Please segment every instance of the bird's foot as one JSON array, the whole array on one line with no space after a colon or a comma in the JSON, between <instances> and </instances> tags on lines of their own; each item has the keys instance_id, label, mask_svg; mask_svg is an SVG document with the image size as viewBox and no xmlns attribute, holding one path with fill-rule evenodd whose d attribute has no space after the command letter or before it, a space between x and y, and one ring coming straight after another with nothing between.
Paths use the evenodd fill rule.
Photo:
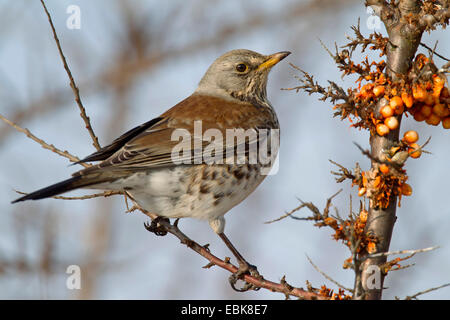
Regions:
<instances>
[{"instance_id":1,"label":"bird's foot","mask_svg":"<svg viewBox=\"0 0 450 320\"><path fill-rule=\"evenodd\" d=\"M244 280L244 276L248 274L255 278L259 279L263 279L263 278L259 273L256 266L252 265L245 261L241 262L239 262L239 266L238 270L229 277L229 282L233 290L237 291L238 292L244 292L250 290L254 290L256 291L260 289L260 287L258 287L253 284L246 282L244 286L242 288L238 288L237 289L236 284L238 280Z\"/></svg>"},{"instance_id":2,"label":"bird's foot","mask_svg":"<svg viewBox=\"0 0 450 320\"><path fill-rule=\"evenodd\" d=\"M147 231L151 232L158 236L165 236L168 232L166 228L159 222L164 221L170 222L168 218L162 217L157 217L150 222L152 223L145 222L144 225Z\"/></svg>"}]
</instances>

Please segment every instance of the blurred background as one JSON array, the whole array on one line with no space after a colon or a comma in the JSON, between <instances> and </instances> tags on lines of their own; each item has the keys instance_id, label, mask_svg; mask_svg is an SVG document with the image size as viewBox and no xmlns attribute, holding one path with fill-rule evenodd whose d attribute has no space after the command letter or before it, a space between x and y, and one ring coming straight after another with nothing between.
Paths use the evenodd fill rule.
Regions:
<instances>
[{"instance_id":1,"label":"blurred background","mask_svg":"<svg viewBox=\"0 0 450 320\"><path fill-rule=\"evenodd\" d=\"M331 239L331 230L314 228L312 223L287 219L269 225L263 222L279 217L299 204L298 198L323 208L327 198L340 189L345 189L333 202L343 216L349 212L349 195L353 194L353 208L359 208L359 199L347 183L336 185L329 158L351 169L357 161L365 170L371 165L352 142L369 149L368 132L350 129L349 122L332 118L331 106L305 94L279 90L298 85L290 62L313 74L324 85L329 78L346 87L353 85L355 79L342 80L331 58L321 46L319 39L330 48L344 44L351 27L361 19L361 31L368 36L372 19L361 0L270 1L252 0L129 1L47 0L46 4L51 14L63 48L93 127L102 146L129 129L155 117L193 92L208 66L221 54L231 49L244 48L267 54L288 49L292 54L272 71L267 93L278 114L281 126L280 168L277 174L269 177L248 199L227 214L227 234L241 252L268 280L279 281L284 274L291 285L304 287L307 279L315 288L323 284L337 289L311 266L306 255L322 270L347 287L353 287L353 271L342 269L343 261L351 255L344 246ZM218 268L202 269L207 261L184 246L173 236L157 237L143 229L147 216L137 212L128 213L122 196L79 201L47 200L10 205L18 195L14 190L29 192L66 178L78 168L69 166L68 160L50 152L1 121L0 129L0 299L283 299L284 295L261 290L257 292L236 293L228 285L228 273ZM0 113L56 147L82 157L95 151L78 110L52 36L48 21L39 1L0 0ZM450 281L450 248L449 227L450 132L405 118L400 132L412 129L418 130L422 141L433 136L427 149L434 153L406 163L414 196L402 198L390 250L415 249L438 245L441 249L417 255L405 263L415 263L413 267L390 273L385 283L384 299L403 297ZM209 243L213 253L222 258L231 254L205 221L180 220L180 229L201 244ZM431 47L440 39L437 52L450 57L449 30L424 35L423 41ZM68 265L80 265L82 275L81 290L69 290L66 286ZM81 13L81 29L68 29L68 5L78 5ZM425 300L450 298L450 287L422 296ZM82 195L89 192L79 191L70 195ZM435 57L438 66L444 62Z\"/></svg>"}]
</instances>

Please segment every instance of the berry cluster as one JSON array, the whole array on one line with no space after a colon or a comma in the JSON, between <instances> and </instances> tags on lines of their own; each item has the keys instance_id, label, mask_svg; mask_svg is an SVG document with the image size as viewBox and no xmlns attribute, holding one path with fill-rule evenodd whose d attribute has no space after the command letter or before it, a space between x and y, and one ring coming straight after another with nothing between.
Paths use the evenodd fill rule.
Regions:
<instances>
[{"instance_id":1,"label":"berry cluster","mask_svg":"<svg viewBox=\"0 0 450 320\"><path fill-rule=\"evenodd\" d=\"M412 115L416 121L424 121L430 125L436 126L441 123L444 129L450 129L450 96L448 87L445 86L446 82L445 76L438 72L431 59L422 54L418 54L410 71L407 77L399 81L393 81L381 73L374 77L375 81L365 84L355 95L355 100L358 106L371 105L378 102L379 108L374 110L371 116L372 123L375 127L375 132L381 136L387 135L390 131L398 128L399 124L398 116L407 112Z\"/></svg>"}]
</instances>

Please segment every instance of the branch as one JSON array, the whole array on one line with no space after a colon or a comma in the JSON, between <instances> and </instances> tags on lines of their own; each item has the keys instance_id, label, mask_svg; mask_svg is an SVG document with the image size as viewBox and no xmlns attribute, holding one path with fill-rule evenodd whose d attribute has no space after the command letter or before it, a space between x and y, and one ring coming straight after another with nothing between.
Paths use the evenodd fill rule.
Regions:
<instances>
[{"instance_id":1,"label":"branch","mask_svg":"<svg viewBox=\"0 0 450 320\"><path fill-rule=\"evenodd\" d=\"M25 134L29 138L33 140L39 144L45 149L49 150L55 153L68 159L72 162L79 162L80 160L79 158L73 155L67 151L62 151L54 146L53 144L49 144L44 141L45 140L40 139L34 135L27 129L25 129L4 117L4 116L0 114L0 119L1 119L8 124L13 127L17 130ZM79 163L83 166L87 168L91 166L90 164L83 163Z\"/></svg>"},{"instance_id":2,"label":"branch","mask_svg":"<svg viewBox=\"0 0 450 320\"><path fill-rule=\"evenodd\" d=\"M239 269L228 261L230 260L226 258L223 260L217 257L211 253L207 246L202 246L192 240L182 232L180 230L177 225L177 221L172 225L169 220L161 219L157 220L161 228L159 232L164 236L164 231L172 234L175 236L184 244L189 248L205 258L210 262L205 268L209 268L214 265L215 265L232 273L236 273ZM315 292L307 291L301 288L295 288L283 281L277 283L267 280L262 277L261 278L253 277L252 275L246 274L243 278L244 281L258 288L264 288L273 292L278 292L283 293L286 297L293 296L307 300L325 300L326 298ZM141 208L138 209L148 216L154 221L159 217L156 214L150 213Z\"/></svg>"},{"instance_id":3,"label":"branch","mask_svg":"<svg viewBox=\"0 0 450 320\"><path fill-rule=\"evenodd\" d=\"M353 290L342 285L338 282L329 276L317 267L312 261L308 255L306 255L307 258L310 263L314 268L317 271L322 275L328 280L330 281L339 287L343 289L353 293L354 292Z\"/></svg>"},{"instance_id":4,"label":"branch","mask_svg":"<svg viewBox=\"0 0 450 320\"><path fill-rule=\"evenodd\" d=\"M75 98L75 100L78 106L80 111L80 115L84 122L85 126L89 133L93 142L93 146L98 150L101 148L97 137L94 132L90 122L90 118L87 116L86 111L82 103L78 88L76 85L71 72L64 55L61 46L54 26L50 15L43 0L40 0L43 7L48 18L58 50L63 64L69 78L71 88L72 88Z\"/></svg>"},{"instance_id":5,"label":"branch","mask_svg":"<svg viewBox=\"0 0 450 320\"><path fill-rule=\"evenodd\" d=\"M446 58L443 56L439 54L434 50L436 49L431 48L425 44L421 42L420 45L422 46L428 50L429 50L429 51L433 56L433 54L446 61L450 61L450 59Z\"/></svg>"},{"instance_id":6,"label":"branch","mask_svg":"<svg viewBox=\"0 0 450 320\"><path fill-rule=\"evenodd\" d=\"M333 195L327 199L325 208L324 209L322 214L319 209L312 203L311 202L307 203L304 202L300 199L298 199L301 203L302 204L283 215L276 219L269 221L265 222L265 224L268 224L279 221L285 218L290 216L304 207L306 207L311 211L313 212L314 216L305 218L291 217L297 220L319 220L319 219L328 217L329 212L329 208L330 208L332 203L332 199L336 197L339 193L341 193L343 189L341 189L338 191Z\"/></svg>"},{"instance_id":7,"label":"branch","mask_svg":"<svg viewBox=\"0 0 450 320\"><path fill-rule=\"evenodd\" d=\"M418 253L431 251L436 249L440 247L438 246L435 246L426 248L422 249L410 250L405 250L386 252L382 252L368 255L360 259L362 261L369 258L385 257L391 255L410 254L414 254Z\"/></svg>"},{"instance_id":8,"label":"branch","mask_svg":"<svg viewBox=\"0 0 450 320\"><path fill-rule=\"evenodd\" d=\"M404 299L406 300L410 300L417 299L418 296L421 295L437 290L442 288L450 286L450 283L447 283L437 287L431 288L428 289L417 293L411 296L408 296Z\"/></svg>"}]
</instances>

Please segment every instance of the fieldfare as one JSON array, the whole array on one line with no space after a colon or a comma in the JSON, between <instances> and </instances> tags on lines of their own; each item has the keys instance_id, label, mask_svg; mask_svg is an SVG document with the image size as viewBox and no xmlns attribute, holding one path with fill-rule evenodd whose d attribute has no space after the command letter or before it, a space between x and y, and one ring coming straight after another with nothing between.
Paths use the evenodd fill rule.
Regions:
<instances>
[{"instance_id":1,"label":"fieldfare","mask_svg":"<svg viewBox=\"0 0 450 320\"><path fill-rule=\"evenodd\" d=\"M170 218L190 217L208 220L211 227L222 239L239 261L239 271L233 276L234 281L248 271L256 273L256 268L248 264L224 234L225 213L245 199L264 179L278 152L279 136L266 133L279 130L279 123L275 112L267 98L266 86L269 72L273 66L291 53L286 51L268 55L264 55L248 50L239 49L226 53L213 62L203 77L194 93L158 117L130 130L106 146L79 162L101 161L93 166L74 173L71 178L23 196L12 202L42 199L80 188L126 191L140 207L161 217ZM252 153L252 146L260 149L264 144L269 157L260 157L261 150ZM243 139L236 132L244 134Z\"/></svg>"}]
</instances>

